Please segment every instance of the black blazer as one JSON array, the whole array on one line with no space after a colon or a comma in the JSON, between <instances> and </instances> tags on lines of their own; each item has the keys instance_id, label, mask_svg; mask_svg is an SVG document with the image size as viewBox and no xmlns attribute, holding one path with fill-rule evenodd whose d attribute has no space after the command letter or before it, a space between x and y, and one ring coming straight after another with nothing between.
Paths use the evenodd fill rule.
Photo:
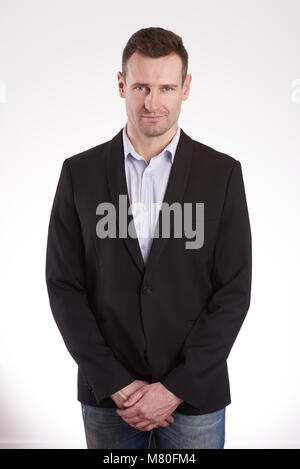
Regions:
<instances>
[{"instance_id":1,"label":"black blazer","mask_svg":"<svg viewBox=\"0 0 300 469\"><path fill-rule=\"evenodd\" d=\"M204 202L204 245L199 249L185 249L185 243L189 238L172 236L172 225L170 238L154 237L146 267L136 238L108 238L102 239L97 236L96 225L101 217L95 213L99 202L113 202L118 216L119 194L128 195L124 162L122 130L111 140L64 160L51 211L48 234L46 260L46 282L52 313L68 350L78 366L78 400L89 405L104 407L117 407L109 396L137 379L161 383L184 401L175 410L185 414L203 414L223 408L231 402L227 365L226 360L250 306L251 274L251 232L240 161L191 139L182 128L164 199L169 204L176 202Z\"/></svg>"}]
</instances>

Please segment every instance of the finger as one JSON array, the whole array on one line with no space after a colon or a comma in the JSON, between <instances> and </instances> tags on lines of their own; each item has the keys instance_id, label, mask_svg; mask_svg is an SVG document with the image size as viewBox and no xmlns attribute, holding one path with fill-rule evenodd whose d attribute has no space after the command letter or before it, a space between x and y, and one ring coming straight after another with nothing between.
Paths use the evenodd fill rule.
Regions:
<instances>
[{"instance_id":1,"label":"finger","mask_svg":"<svg viewBox=\"0 0 300 469\"><path fill-rule=\"evenodd\" d=\"M135 416L136 417L126 418L128 417L123 417L123 420L130 424L131 425L135 425L141 422L142 421L148 422L149 424L149 420L142 419L141 417Z\"/></svg>"},{"instance_id":2,"label":"finger","mask_svg":"<svg viewBox=\"0 0 300 469\"><path fill-rule=\"evenodd\" d=\"M116 411L118 415L122 417L123 418L132 418L137 417L139 412L140 412L139 408L135 406L132 406L132 407L121 409L119 409Z\"/></svg>"},{"instance_id":3,"label":"finger","mask_svg":"<svg viewBox=\"0 0 300 469\"><path fill-rule=\"evenodd\" d=\"M165 427L169 426L169 422L168 422L165 420L161 422L158 424L158 426Z\"/></svg>"},{"instance_id":4,"label":"finger","mask_svg":"<svg viewBox=\"0 0 300 469\"><path fill-rule=\"evenodd\" d=\"M132 406L134 404L143 396L143 393L139 390L129 396L126 401L123 402L123 405L126 407Z\"/></svg>"},{"instance_id":5,"label":"finger","mask_svg":"<svg viewBox=\"0 0 300 469\"><path fill-rule=\"evenodd\" d=\"M169 423L173 423L174 422L174 418L172 416L168 416L166 419Z\"/></svg>"},{"instance_id":6,"label":"finger","mask_svg":"<svg viewBox=\"0 0 300 469\"><path fill-rule=\"evenodd\" d=\"M169 426L169 424L173 422L174 419L173 419L169 421L170 417L168 417L162 421L158 424L152 424L148 421L150 420L142 420L141 422L141 417L134 416L136 417L123 417L123 420L130 425L136 428L140 429L144 427L146 425L156 425L158 428L158 426L165 427Z\"/></svg>"},{"instance_id":7,"label":"finger","mask_svg":"<svg viewBox=\"0 0 300 469\"><path fill-rule=\"evenodd\" d=\"M142 428L144 429L141 430L145 431L149 431L153 429L158 427L158 425L150 424L148 425Z\"/></svg>"},{"instance_id":8,"label":"finger","mask_svg":"<svg viewBox=\"0 0 300 469\"><path fill-rule=\"evenodd\" d=\"M144 429L145 427L150 425L149 423L149 419L148 421L144 420L146 421L139 422L135 424L134 425L135 428L140 429Z\"/></svg>"},{"instance_id":9,"label":"finger","mask_svg":"<svg viewBox=\"0 0 300 469\"><path fill-rule=\"evenodd\" d=\"M130 397L130 400L129 398L125 401L123 403L123 407L124 409L128 408L132 406L138 402L140 400L141 396L133 396L135 397Z\"/></svg>"},{"instance_id":10,"label":"finger","mask_svg":"<svg viewBox=\"0 0 300 469\"><path fill-rule=\"evenodd\" d=\"M148 431L154 428L161 427L165 427L169 426L169 423L165 421L163 421L157 424L151 423L147 422L143 422L143 426L142 424L135 424L134 427L141 430Z\"/></svg>"},{"instance_id":11,"label":"finger","mask_svg":"<svg viewBox=\"0 0 300 469\"><path fill-rule=\"evenodd\" d=\"M133 424L132 422L125 422L127 423L134 428L144 431L146 426L147 428L150 424L149 420L142 420L144 421L139 420L139 421ZM152 423L151 425L153 425Z\"/></svg>"}]
</instances>

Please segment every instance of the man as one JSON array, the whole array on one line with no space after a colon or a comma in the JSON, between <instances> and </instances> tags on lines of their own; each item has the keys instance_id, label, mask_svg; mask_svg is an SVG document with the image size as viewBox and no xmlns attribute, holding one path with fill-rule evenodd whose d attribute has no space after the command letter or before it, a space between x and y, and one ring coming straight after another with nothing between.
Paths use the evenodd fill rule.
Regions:
<instances>
[{"instance_id":1,"label":"man","mask_svg":"<svg viewBox=\"0 0 300 469\"><path fill-rule=\"evenodd\" d=\"M111 140L64 160L52 208L49 226L46 265L46 279L51 309L67 348L78 365L78 399L81 403L88 448L148 448L154 432L156 448L223 448L225 435L225 408L231 401L226 360L249 308L251 283L251 232L240 161L189 138L177 124L182 102L188 98L192 77L187 73L188 55L179 36L161 28L146 28L138 31L130 38L123 52L122 73L118 73L119 94L125 101L128 120L123 129ZM165 222L167 230L159 232Z\"/></svg>"}]
</instances>

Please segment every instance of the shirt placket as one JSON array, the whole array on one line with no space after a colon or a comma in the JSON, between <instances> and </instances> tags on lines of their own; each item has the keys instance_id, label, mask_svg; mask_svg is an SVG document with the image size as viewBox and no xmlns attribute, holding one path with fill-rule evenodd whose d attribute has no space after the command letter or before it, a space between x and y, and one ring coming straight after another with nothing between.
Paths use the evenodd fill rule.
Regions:
<instances>
[{"instance_id":1,"label":"shirt placket","mask_svg":"<svg viewBox=\"0 0 300 469\"><path fill-rule=\"evenodd\" d=\"M144 171L142 175L141 186L141 227L140 225L141 231L141 246L144 251L146 251L149 240L149 214L150 192L150 177L149 166L147 166Z\"/></svg>"}]
</instances>

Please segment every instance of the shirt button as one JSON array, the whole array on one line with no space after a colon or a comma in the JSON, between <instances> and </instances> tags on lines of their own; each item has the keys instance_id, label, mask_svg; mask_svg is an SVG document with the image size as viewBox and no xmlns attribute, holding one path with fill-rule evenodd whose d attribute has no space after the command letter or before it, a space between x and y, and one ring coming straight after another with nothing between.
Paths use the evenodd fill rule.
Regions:
<instances>
[{"instance_id":1,"label":"shirt button","mask_svg":"<svg viewBox=\"0 0 300 469\"><path fill-rule=\"evenodd\" d=\"M143 293L144 295L148 295L151 294L153 289L151 289L153 288L149 286L145 286L143 289Z\"/></svg>"}]
</instances>

